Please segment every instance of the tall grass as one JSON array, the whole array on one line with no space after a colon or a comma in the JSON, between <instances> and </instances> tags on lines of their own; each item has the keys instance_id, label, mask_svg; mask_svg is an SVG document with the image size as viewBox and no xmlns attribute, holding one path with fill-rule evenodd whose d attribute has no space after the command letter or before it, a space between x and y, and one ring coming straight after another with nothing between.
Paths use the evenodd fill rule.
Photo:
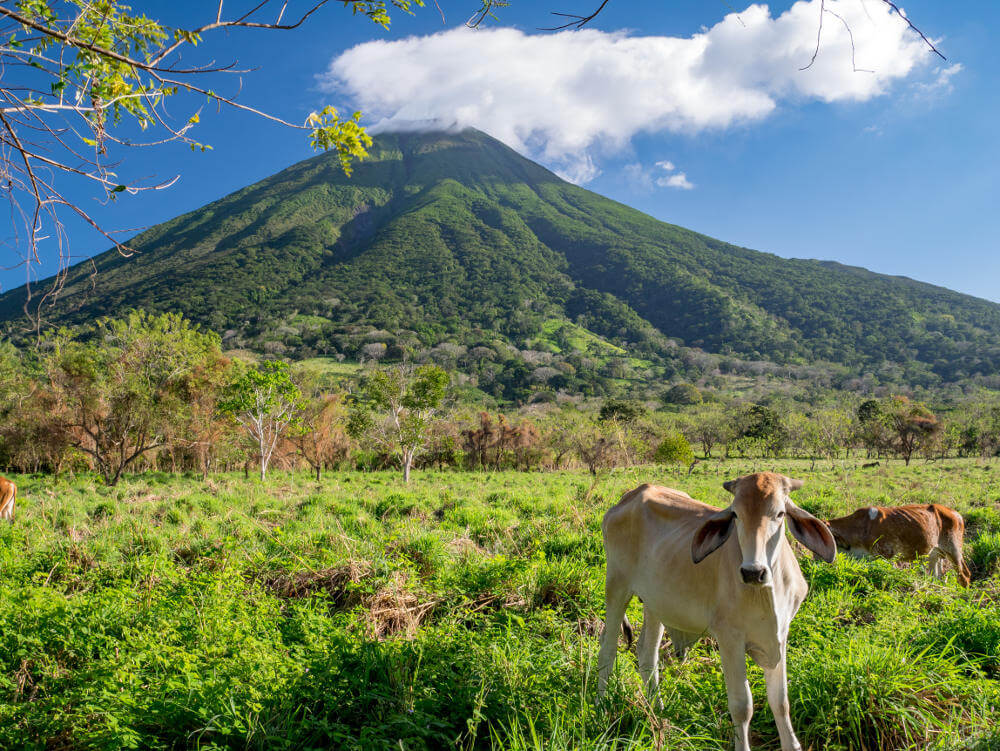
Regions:
<instances>
[{"instance_id":1,"label":"tall grass","mask_svg":"<svg viewBox=\"0 0 1000 751\"><path fill-rule=\"evenodd\" d=\"M683 664L662 653L661 710L655 712L644 698L633 655L622 653L607 700L596 703L594 673L604 605L600 516L624 491L646 480L669 484L720 506L728 498L720 482L751 469L748 463L698 465L690 477L653 467L615 471L597 481L578 473L420 473L407 488L394 474L336 473L317 483L303 475L276 475L265 485L235 475L200 479L156 474L125 479L118 488L102 488L91 478L21 477L18 519L0 529L0 749L490 749L726 749L733 743L718 655L710 639L697 644ZM793 720L805 747L820 749L996 749L1000 711L1000 581L995 500L1000 494L992 476L952 462L889 468L862 475L841 470L806 473L807 463L783 463L773 468L808 480L798 499L803 506L832 515L875 502L935 499L961 509L969 522L968 557L977 578L968 590L929 579L920 568L839 558L833 566L802 559L811 592L791 627L789 663ZM760 670L751 665L754 747L778 748ZM641 607L633 602L629 618L641 621Z\"/></svg>"}]
</instances>

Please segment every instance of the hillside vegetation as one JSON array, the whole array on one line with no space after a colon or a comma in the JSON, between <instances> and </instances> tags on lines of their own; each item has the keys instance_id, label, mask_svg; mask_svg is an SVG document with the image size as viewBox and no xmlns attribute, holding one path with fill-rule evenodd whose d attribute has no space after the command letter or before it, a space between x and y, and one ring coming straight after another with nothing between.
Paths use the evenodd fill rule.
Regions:
<instances>
[{"instance_id":1,"label":"hillside vegetation","mask_svg":"<svg viewBox=\"0 0 1000 751\"><path fill-rule=\"evenodd\" d=\"M838 368L851 375L877 371L907 383L927 385L995 374L1000 370L1000 306L934 286L825 262L787 259L731 245L661 221L569 183L479 131L380 135L371 158L346 179L333 156L318 156L141 234L130 244L138 253L129 259L110 251L96 258L97 276L89 263L73 269L54 307L43 312L47 322L70 325L131 308L179 313L222 334L227 345L292 356L399 357L403 352L443 344L483 350L475 368L536 366L522 351L543 351L577 369L569 355L614 361L618 348L643 361L640 378L669 378L693 348L746 360ZM13 336L23 332L23 289L0 296L0 318ZM586 388L570 378L570 390Z\"/></svg>"},{"instance_id":2,"label":"hillside vegetation","mask_svg":"<svg viewBox=\"0 0 1000 751\"><path fill-rule=\"evenodd\" d=\"M733 744L719 657L711 640L702 641L683 663L663 657L662 715L645 704L632 653L620 659L608 701L595 705L597 640L604 609L600 518L622 493L648 480L676 487L717 506L726 502L722 481L762 466L744 461L698 466L692 474L651 466L615 471L595 482L585 473L421 473L405 488L397 474L338 472L317 483L300 474L278 474L265 486L230 474L201 479L156 473L125 477L116 488L101 487L92 474L61 478L14 476L21 489L17 519L0 529L0 745L6 749L380 749L664 749L722 751ZM808 463L780 460L766 466L807 481L795 500L824 518L873 503L942 502L961 509L968 523L966 555L974 576L971 588L929 578L922 569L838 558L833 565L800 560L811 590L788 636L791 715L804 747L819 751L990 751L1000 745L1000 485L991 465L965 459L871 471L809 471ZM778 747L760 669L749 670L756 710L752 726L755 749ZM641 623L641 607L634 601L628 617Z\"/></svg>"}]
</instances>

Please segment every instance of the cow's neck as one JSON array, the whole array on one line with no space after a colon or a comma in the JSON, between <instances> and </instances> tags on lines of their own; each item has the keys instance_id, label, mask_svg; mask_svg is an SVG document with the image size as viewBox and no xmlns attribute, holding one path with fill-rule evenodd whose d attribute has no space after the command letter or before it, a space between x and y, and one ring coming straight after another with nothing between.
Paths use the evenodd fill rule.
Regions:
<instances>
[{"instance_id":1,"label":"cow's neck","mask_svg":"<svg viewBox=\"0 0 1000 751\"><path fill-rule=\"evenodd\" d=\"M743 585L743 604L746 615L745 628L747 648L755 662L765 667L773 667L780 658L781 646L785 641L790 617L789 582L796 572L787 570L789 556L782 553L788 541L782 540L775 553L773 560L769 562L772 575L771 586L761 587ZM794 556L788 548L792 561Z\"/></svg>"}]
</instances>

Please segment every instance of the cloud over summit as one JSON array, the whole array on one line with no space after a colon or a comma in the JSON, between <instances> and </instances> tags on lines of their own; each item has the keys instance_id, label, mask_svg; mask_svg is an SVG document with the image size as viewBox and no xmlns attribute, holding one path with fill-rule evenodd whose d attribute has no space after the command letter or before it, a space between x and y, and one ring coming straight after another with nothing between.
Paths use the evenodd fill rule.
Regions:
<instances>
[{"instance_id":1,"label":"cloud over summit","mask_svg":"<svg viewBox=\"0 0 1000 751\"><path fill-rule=\"evenodd\" d=\"M624 32L608 33L592 29L530 35L514 29L474 30L463 28L390 42L374 41L358 45L337 56L320 79L322 89L349 98L370 116L403 121L442 120L484 130L519 150L534 154L579 183L597 176L594 155L621 150L637 132L693 133L758 121L770 115L780 103L814 99L826 102L863 101L885 93L891 82L909 75L928 54L927 46L881 3L864 5L862 0L828 0L825 5L848 23L854 41L839 18L826 14L819 53L811 68L800 70L814 55L820 0L802 0L774 19L766 5L756 4L691 37L634 36Z\"/></svg>"}]
</instances>

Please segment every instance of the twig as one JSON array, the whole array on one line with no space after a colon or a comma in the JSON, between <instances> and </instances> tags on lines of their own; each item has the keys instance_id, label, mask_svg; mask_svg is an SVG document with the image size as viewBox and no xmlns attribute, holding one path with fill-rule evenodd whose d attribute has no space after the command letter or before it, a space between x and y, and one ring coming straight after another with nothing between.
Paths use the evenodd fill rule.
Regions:
<instances>
[{"instance_id":1,"label":"twig","mask_svg":"<svg viewBox=\"0 0 1000 751\"><path fill-rule=\"evenodd\" d=\"M557 31L572 28L579 29L591 21L600 14L611 0L603 0L598 8L592 13L588 15L584 15L556 12L552 12L552 15L573 19L563 24L552 27L542 27L541 30L550 31Z\"/></svg>"}]
</instances>

